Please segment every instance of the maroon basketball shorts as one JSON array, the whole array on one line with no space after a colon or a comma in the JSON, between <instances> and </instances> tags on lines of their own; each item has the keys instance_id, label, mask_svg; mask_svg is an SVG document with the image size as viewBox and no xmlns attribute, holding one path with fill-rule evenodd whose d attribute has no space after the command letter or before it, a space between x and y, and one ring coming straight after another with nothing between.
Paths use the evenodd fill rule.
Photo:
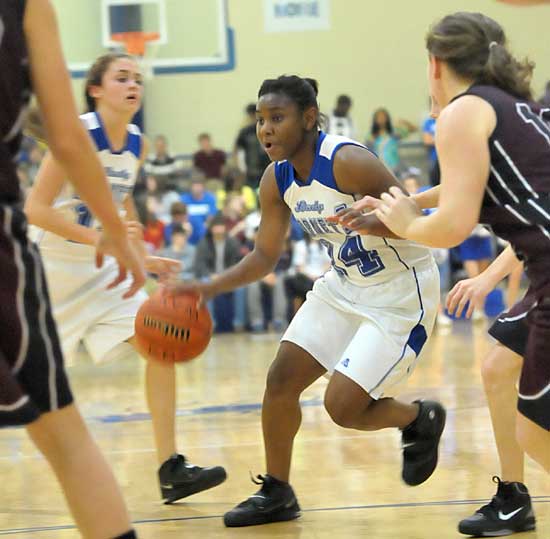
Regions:
<instances>
[{"instance_id":1,"label":"maroon basketball shorts","mask_svg":"<svg viewBox=\"0 0 550 539\"><path fill-rule=\"evenodd\" d=\"M38 249L27 239L25 215L18 207L0 203L0 427L30 423L43 413L59 409L70 404L73 400L63 363L63 359L50 304L46 282Z\"/></svg>"},{"instance_id":2,"label":"maroon basketball shorts","mask_svg":"<svg viewBox=\"0 0 550 539\"><path fill-rule=\"evenodd\" d=\"M518 409L520 413L546 430L550 430L550 295L545 296L530 286L524 298L515 305L507 312L499 316L489 330L489 334L506 347L524 357L519 388Z\"/></svg>"}]
</instances>

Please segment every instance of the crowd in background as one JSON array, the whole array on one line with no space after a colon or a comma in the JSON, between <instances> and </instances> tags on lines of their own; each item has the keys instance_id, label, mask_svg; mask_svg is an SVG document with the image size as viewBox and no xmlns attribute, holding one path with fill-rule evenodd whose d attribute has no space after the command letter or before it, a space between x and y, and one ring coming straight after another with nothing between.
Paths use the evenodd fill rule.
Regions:
<instances>
[{"instance_id":1,"label":"crowd in background","mask_svg":"<svg viewBox=\"0 0 550 539\"><path fill-rule=\"evenodd\" d=\"M216 148L210 133L202 133L197 136L198 147L194 153L187 155L171 155L168 139L160 134L154 138L151 153L143 167L134 192L135 201L144 227L144 238L149 252L181 261L181 278L207 280L241 260L253 247L260 219L258 203L258 188L261 177L269 161L256 136L255 104L250 104L245 109L245 124L236 134L234 146L229 152ZM320 243L303 232L296 222L292 222L283 255L274 271L259 282L216 298L209 304L217 332L245 331L260 332L283 329L303 302L314 281L330 267L330 258ZM435 147L436 120L428 117L418 126L401 118L394 122L386 107L374 110L370 132L364 137L356 132L352 118L352 98L340 94L333 110L326 117L325 129L328 133L345 136L364 142L395 174L410 194L439 183L439 169ZM434 256L440 269L443 295L460 278L475 276L485 269L504 246L498 243L488 229L478 226L463 244L451 250L434 249ZM23 189L28 190L33 183L46 149L40 142L27 137L18 158L18 172ZM485 314L494 315L517 297L522 272L517 272L510 278L507 298L498 291L485 313L477 312L475 320L483 319ZM420 134L421 142L413 146L421 151L421 159L407 157L405 138L413 133ZM453 322L442 309L438 318L439 327L447 327ZM550 102L550 81L540 102Z\"/></svg>"}]
</instances>

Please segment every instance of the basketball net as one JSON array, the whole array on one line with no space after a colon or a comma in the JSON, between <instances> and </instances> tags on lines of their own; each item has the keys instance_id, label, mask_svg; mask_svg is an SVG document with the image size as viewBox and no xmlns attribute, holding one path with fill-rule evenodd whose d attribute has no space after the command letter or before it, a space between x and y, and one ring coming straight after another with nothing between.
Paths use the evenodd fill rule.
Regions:
<instances>
[{"instance_id":1,"label":"basketball net","mask_svg":"<svg viewBox=\"0 0 550 539\"><path fill-rule=\"evenodd\" d=\"M153 61L157 54L160 43L160 34L156 32L143 32L136 31L132 32L126 32L111 34L112 41L120 42L127 52L137 58L143 71L144 78L147 80L153 79L154 71Z\"/></svg>"}]
</instances>

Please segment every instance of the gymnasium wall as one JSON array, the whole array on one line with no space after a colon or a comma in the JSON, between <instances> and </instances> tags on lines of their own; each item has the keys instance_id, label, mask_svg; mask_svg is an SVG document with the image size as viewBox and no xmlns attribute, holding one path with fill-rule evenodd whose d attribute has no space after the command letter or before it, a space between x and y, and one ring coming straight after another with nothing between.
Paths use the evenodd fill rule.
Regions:
<instances>
[{"instance_id":1,"label":"gymnasium wall","mask_svg":"<svg viewBox=\"0 0 550 539\"><path fill-rule=\"evenodd\" d=\"M537 62L534 84L537 96L542 92L546 80L550 78L550 39L546 24L550 17L550 7L517 8L498 3L494 0L379 0L331 0L331 29L326 31L264 33L263 0L228 0L229 22L235 33L236 69L227 72L169 75L158 76L146 86L146 123L149 136L164 132L169 137L173 152L188 152L196 148L196 136L205 130L213 134L215 144L226 149L231 148L237 130L243 120L242 109L247 102L253 101L262 79L285 73L295 73L314 77L320 81L320 105L325 112L329 112L338 93L348 93L354 101L352 114L361 138L367 133L373 108L386 106L394 117L403 117L419 123L427 110L426 59L424 37L430 23L445 14L462 9L480 11L496 19L505 27L513 50L522 55L528 55ZM67 51L80 45L94 31L100 30L93 20L94 1L90 2L84 15L74 13L70 0L55 0L61 25L74 25L73 20L87 18L77 32L63 32L64 47ZM207 19L189 20L181 16L181 34L200 41ZM75 88L81 95L82 81L75 81ZM178 35L169 35L173 43L178 39ZM173 11L169 17L179 16Z\"/></svg>"}]
</instances>

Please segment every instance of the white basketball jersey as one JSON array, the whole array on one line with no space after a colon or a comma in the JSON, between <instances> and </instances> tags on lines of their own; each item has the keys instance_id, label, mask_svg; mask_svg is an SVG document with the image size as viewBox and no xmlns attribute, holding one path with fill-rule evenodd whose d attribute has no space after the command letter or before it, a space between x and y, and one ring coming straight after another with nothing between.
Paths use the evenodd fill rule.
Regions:
<instances>
[{"instance_id":1,"label":"white basketball jersey","mask_svg":"<svg viewBox=\"0 0 550 539\"><path fill-rule=\"evenodd\" d=\"M330 135L320 132L314 161L308 180L303 182L295 177L293 166L287 161L275 163L275 176L282 197L305 232L317 239L325 246L332 261L332 270L342 278L358 286L368 286L391 279L397 274L415 267L434 263L429 249L407 240L398 240L358 234L337 224L327 222L326 218L335 214L338 210L351 205L357 198L338 190L333 171L333 161L337 151L344 145L364 146L357 142L341 136Z\"/></svg>"},{"instance_id":2,"label":"white basketball jersey","mask_svg":"<svg viewBox=\"0 0 550 539\"><path fill-rule=\"evenodd\" d=\"M142 144L140 129L135 125L131 124L127 125L127 138L124 148L118 152L113 151L100 117L96 112L88 112L80 117L95 144L99 158L102 164L111 187L114 201L122 216L125 212L122 203L125 197L132 192L136 179L138 170ZM99 228L100 224L76 193L71 183L65 182L61 192L54 203L53 208L69 220L87 227ZM92 246L84 246L33 226L32 237L39 244L42 251L74 250L82 253L82 249L91 250Z\"/></svg>"}]
</instances>

